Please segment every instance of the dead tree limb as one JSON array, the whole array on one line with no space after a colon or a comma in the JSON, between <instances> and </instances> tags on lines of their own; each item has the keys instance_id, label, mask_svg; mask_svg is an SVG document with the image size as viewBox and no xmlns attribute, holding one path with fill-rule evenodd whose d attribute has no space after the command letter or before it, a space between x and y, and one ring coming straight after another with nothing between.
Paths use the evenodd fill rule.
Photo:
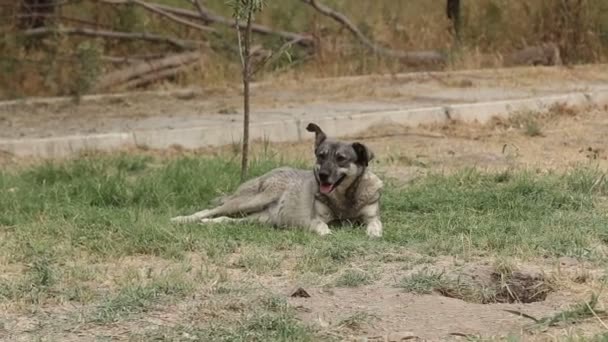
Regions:
<instances>
[{"instance_id":1,"label":"dead tree limb","mask_svg":"<svg viewBox=\"0 0 608 342\"><path fill-rule=\"evenodd\" d=\"M291 46L298 43L298 40L292 40L285 43L276 51L269 54L263 59L259 65L255 65L250 74L255 75L258 71L262 70L272 63L279 59Z\"/></svg>"},{"instance_id":2,"label":"dead tree limb","mask_svg":"<svg viewBox=\"0 0 608 342\"><path fill-rule=\"evenodd\" d=\"M198 41L178 39L170 37L142 32L138 33L104 30L96 30L85 28L52 28L43 27L39 28L25 30L20 33L26 36L45 36L53 34L78 35L92 37L97 37L113 39L132 40L141 40L153 42L163 42L185 50L194 49L204 44Z\"/></svg>"},{"instance_id":3,"label":"dead tree limb","mask_svg":"<svg viewBox=\"0 0 608 342\"><path fill-rule=\"evenodd\" d=\"M166 56L163 54L151 54L149 55L141 55L119 56L101 56L101 61L114 64L132 64L139 63L143 61L147 61L162 58Z\"/></svg>"},{"instance_id":4,"label":"dead tree limb","mask_svg":"<svg viewBox=\"0 0 608 342\"><path fill-rule=\"evenodd\" d=\"M182 65L178 66L151 72L147 74L141 76L128 81L120 85L121 88L126 89L132 89L148 85L155 82L165 79L171 78L177 76L180 72L184 71L185 67L194 64L190 63L187 65Z\"/></svg>"},{"instance_id":5,"label":"dead tree limb","mask_svg":"<svg viewBox=\"0 0 608 342\"><path fill-rule=\"evenodd\" d=\"M157 60L146 61L121 69L111 72L103 76L98 82L96 86L96 90L105 90L109 88L128 83L129 82L136 78L146 77L146 75L166 69L174 68L178 68L195 63L199 58L201 54L197 51L193 52L189 52L173 55Z\"/></svg>"},{"instance_id":6,"label":"dead tree limb","mask_svg":"<svg viewBox=\"0 0 608 342\"><path fill-rule=\"evenodd\" d=\"M98 23L78 18L67 16L55 14L43 14L37 13L39 14L21 14L14 16L19 20L31 18L45 18L45 20L52 19L56 21L67 22L75 24L85 25L93 27L98 27L101 25ZM103 25L103 27L109 28L109 25Z\"/></svg>"},{"instance_id":7,"label":"dead tree limb","mask_svg":"<svg viewBox=\"0 0 608 342\"><path fill-rule=\"evenodd\" d=\"M211 23L211 21L210 20L206 20L207 14L208 13L211 11L201 4L199 0L190 0L191 4L192 3L199 13L200 17L200 19L204 21L207 25Z\"/></svg>"},{"instance_id":8,"label":"dead tree limb","mask_svg":"<svg viewBox=\"0 0 608 342\"><path fill-rule=\"evenodd\" d=\"M144 1L138 0L97 0L98 2L111 5L119 5L132 4L137 5L149 11L164 17L180 24L206 32L214 32L216 31L212 28L205 26L186 20L175 15L153 4L148 3Z\"/></svg>"},{"instance_id":9,"label":"dead tree limb","mask_svg":"<svg viewBox=\"0 0 608 342\"><path fill-rule=\"evenodd\" d=\"M439 52L435 51L424 51L406 52L389 49L378 46L370 40L343 14L315 0L300 0L314 8L315 10L324 15L331 18L339 23L352 33L366 48L377 54L399 59L407 63L414 64L430 63L441 64L446 63L446 57Z\"/></svg>"},{"instance_id":10,"label":"dead tree limb","mask_svg":"<svg viewBox=\"0 0 608 342\"><path fill-rule=\"evenodd\" d=\"M543 65L547 66L554 65L562 65L563 63L559 47L557 44L551 42L533 46L529 46L511 53L504 58L504 66L508 67L520 65L534 65L532 66Z\"/></svg>"},{"instance_id":11,"label":"dead tree limb","mask_svg":"<svg viewBox=\"0 0 608 342\"><path fill-rule=\"evenodd\" d=\"M195 20L200 20L230 27L234 27L234 20L214 13L202 5L200 10L195 11L163 5L154 5L154 6L163 10L166 12L181 16ZM310 47L314 45L314 41L312 36L307 34L297 33L281 30L276 30L263 25L252 23L251 30L257 34L276 36L289 41L297 40L299 45L305 47ZM238 27L242 30L246 30L246 23L241 22Z\"/></svg>"}]
</instances>

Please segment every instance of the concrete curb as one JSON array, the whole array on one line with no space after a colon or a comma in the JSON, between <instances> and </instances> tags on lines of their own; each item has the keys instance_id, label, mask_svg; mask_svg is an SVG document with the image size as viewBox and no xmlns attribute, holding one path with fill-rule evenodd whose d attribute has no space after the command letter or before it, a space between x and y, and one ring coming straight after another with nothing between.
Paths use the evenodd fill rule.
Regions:
<instances>
[{"instance_id":1,"label":"concrete curb","mask_svg":"<svg viewBox=\"0 0 608 342\"><path fill-rule=\"evenodd\" d=\"M575 107L582 107L590 105L601 106L608 106L608 89L601 89L597 91L572 93L521 99L448 105L449 106L417 108L405 110L359 113L354 113L347 115L308 117L305 122L295 118L281 121L252 122L250 129L250 139L262 139L273 142L299 141L310 138L304 127L312 120L335 136L354 135L374 125L393 124L416 126L422 124L439 123L454 120L484 123L496 116L505 117L513 113L526 110L535 111L543 111L556 104L563 104ZM228 122L224 124L169 130L170 129L99 134L30 139L14 139L0 140L0 150L18 157L56 158L65 157L89 150L108 151L132 147L143 147L161 149L177 146L189 149L227 145L240 142L242 127L241 122Z\"/></svg>"}]
</instances>

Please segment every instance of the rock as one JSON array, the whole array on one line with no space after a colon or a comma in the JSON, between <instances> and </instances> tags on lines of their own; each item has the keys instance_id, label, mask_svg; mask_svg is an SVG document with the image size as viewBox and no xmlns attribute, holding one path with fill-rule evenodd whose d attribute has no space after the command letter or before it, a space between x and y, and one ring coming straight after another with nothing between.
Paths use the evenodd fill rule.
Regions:
<instances>
[{"instance_id":1,"label":"rock","mask_svg":"<svg viewBox=\"0 0 608 342\"><path fill-rule=\"evenodd\" d=\"M309 293L307 291L300 287L299 287L292 291L292 292L290 296L293 297L307 298L311 297Z\"/></svg>"},{"instance_id":2,"label":"rock","mask_svg":"<svg viewBox=\"0 0 608 342\"><path fill-rule=\"evenodd\" d=\"M411 332L397 332L395 333L390 333L387 337L387 342L397 342L408 341L416 339L418 337Z\"/></svg>"}]
</instances>

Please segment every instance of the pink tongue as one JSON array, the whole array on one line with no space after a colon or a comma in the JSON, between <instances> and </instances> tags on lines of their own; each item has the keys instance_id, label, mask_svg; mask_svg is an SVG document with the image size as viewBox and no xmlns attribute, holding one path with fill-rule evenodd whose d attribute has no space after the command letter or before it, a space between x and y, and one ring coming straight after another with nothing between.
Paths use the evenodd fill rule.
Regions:
<instances>
[{"instance_id":1,"label":"pink tongue","mask_svg":"<svg viewBox=\"0 0 608 342\"><path fill-rule=\"evenodd\" d=\"M323 184L321 184L320 187L320 192L326 194L330 193L332 189L332 185L328 184L327 185Z\"/></svg>"}]
</instances>

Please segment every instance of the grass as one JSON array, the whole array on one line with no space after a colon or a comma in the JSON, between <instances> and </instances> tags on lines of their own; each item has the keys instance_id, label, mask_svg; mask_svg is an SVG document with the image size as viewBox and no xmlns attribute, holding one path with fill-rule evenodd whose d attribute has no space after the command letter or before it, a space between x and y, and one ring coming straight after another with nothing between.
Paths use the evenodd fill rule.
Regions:
<instances>
[{"instance_id":1,"label":"grass","mask_svg":"<svg viewBox=\"0 0 608 342\"><path fill-rule=\"evenodd\" d=\"M607 316L606 310L597 309L599 295L593 294L588 302L586 301L573 305L569 308L550 316L539 318L534 317L519 311L511 310L506 310L507 312L527 318L533 321L534 323L527 327L530 329L541 329L554 326L579 323L585 320L592 319L605 319Z\"/></svg>"},{"instance_id":2,"label":"grass","mask_svg":"<svg viewBox=\"0 0 608 342\"><path fill-rule=\"evenodd\" d=\"M424 269L407 277L403 278L399 284L399 287L403 288L405 291L414 293L419 294L430 294L439 288L444 286L446 283L446 279L442 272L435 272Z\"/></svg>"},{"instance_id":3,"label":"grass","mask_svg":"<svg viewBox=\"0 0 608 342\"><path fill-rule=\"evenodd\" d=\"M330 237L321 237L299 230L275 230L255 224L222 224L204 227L197 225L170 225L168 218L198 210L216 196L234 189L238 184L238 164L234 161L213 157L178 157L170 160L130 155L91 155L70 161L49 163L0 172L0 265L15 267L0 278L0 305L9 306L19 301L22 309L33 311L45 305L76 303L86 308L85 321L101 326L134 321L143 315L198 295L204 298L244 298L260 291L244 286L253 277L267 277L285 273L320 284L327 284L327 278L334 279L333 286L356 287L375 282L374 274L353 267L363 261L403 263L404 268L433 261L436 256L449 255L463 259L478 256L492 256L502 260L570 256L593 262L602 262L597 243L606 244L605 228L608 222L600 203L608 194L606 183L597 183L600 171L580 168L564 174L539 174L522 171L489 174L466 170L450 175L435 174L418 180L404 189L388 182L382 205L385 236L377 241L368 239L363 229L352 227L338 228ZM204 340L284 340L291 337L314 341L317 332L299 322L291 307L276 298L230 305L216 303L190 326L141 333L142 340L156 334L186 333ZM468 289L449 281L440 274L421 272L403 280L400 286L409 291L424 293L442 288L469 295ZM252 177L286 162L282 160L256 159L251 166ZM498 262L504 270L512 267L506 262ZM403 250L420 256L403 255Z\"/></svg>"},{"instance_id":4,"label":"grass","mask_svg":"<svg viewBox=\"0 0 608 342\"><path fill-rule=\"evenodd\" d=\"M234 252L243 244L280 251L300 246L304 256L297 261L302 268L315 268L310 264L326 261L329 267L363 254L376 253L400 246L412 247L428 256L443 254L463 256L472 253L506 254L519 257L546 255L594 258L593 246L605 236L604 227L606 219L596 208L598 199L606 194L606 185L594 186L599 172L587 169L578 169L564 175L550 174L541 176L528 172L485 174L470 169L450 176L432 175L402 190L388 185L383 204L383 219L386 225L385 238L376 242L367 240L362 229L337 229L335 237L321 239L304 232L289 230L279 232L252 224L216 225L202 229L196 225L170 226L167 219L173 215L188 213L204 206L214 197L238 186L237 167L234 162L216 159L180 158L167 164L144 158L120 156L85 158L63 164L47 164L16 172L1 172L0 178L0 225L6 238L2 240L3 254L13 262L44 258L57 262L78 252L105 257L145 254L180 259L186 251L199 251L211 258L220 258ZM267 268L275 267L277 262L260 250L253 250L240 260L243 265L265 264ZM252 168L252 177L282 163L278 161L256 161ZM515 245L519 246L516 252L510 248ZM314 243L315 249L306 248Z\"/></svg>"},{"instance_id":5,"label":"grass","mask_svg":"<svg viewBox=\"0 0 608 342\"><path fill-rule=\"evenodd\" d=\"M357 287L365 285L373 284L373 276L366 272L361 270L355 269L348 269L343 272L335 281L335 286L340 287Z\"/></svg>"}]
</instances>

